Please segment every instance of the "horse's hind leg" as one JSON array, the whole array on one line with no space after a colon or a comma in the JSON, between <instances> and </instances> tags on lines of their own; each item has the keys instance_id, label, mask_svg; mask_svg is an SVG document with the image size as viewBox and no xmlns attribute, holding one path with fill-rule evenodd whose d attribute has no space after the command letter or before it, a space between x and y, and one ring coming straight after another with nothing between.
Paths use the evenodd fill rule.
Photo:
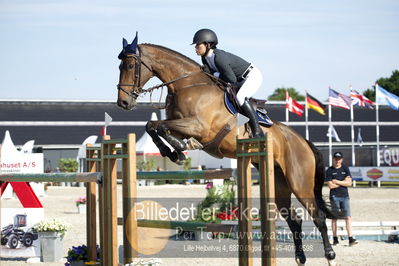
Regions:
<instances>
[{"instance_id":1,"label":"horse's hind leg","mask_svg":"<svg viewBox=\"0 0 399 266\"><path fill-rule=\"evenodd\" d=\"M325 254L325 258L328 260L330 265L335 265L335 259L336 255L329 241L328 236L328 231L326 223L326 215L318 206L315 198L299 198L299 199L303 206L307 209L309 213L312 217L315 225L317 227L321 234L324 247Z\"/></svg>"},{"instance_id":2,"label":"horse's hind leg","mask_svg":"<svg viewBox=\"0 0 399 266\"><path fill-rule=\"evenodd\" d=\"M302 220L296 213L295 209L291 207L291 196L292 192L287 184L285 177L280 167L278 165L274 167L275 181L275 202L279 211L281 216L285 219L292 233L295 247L295 259L298 265L304 265L306 261L306 257L303 250L302 239ZM259 171L258 164L254 163L253 164Z\"/></svg>"},{"instance_id":3,"label":"horse's hind leg","mask_svg":"<svg viewBox=\"0 0 399 266\"><path fill-rule=\"evenodd\" d=\"M275 189L276 197L276 204L281 216L285 219L293 235L293 239L295 247L295 259L298 265L304 265L306 261L306 257L303 250L302 235L302 219L297 214L294 208L291 207L291 192L288 186L284 175L280 167L275 167L275 181L276 191Z\"/></svg>"}]
</instances>

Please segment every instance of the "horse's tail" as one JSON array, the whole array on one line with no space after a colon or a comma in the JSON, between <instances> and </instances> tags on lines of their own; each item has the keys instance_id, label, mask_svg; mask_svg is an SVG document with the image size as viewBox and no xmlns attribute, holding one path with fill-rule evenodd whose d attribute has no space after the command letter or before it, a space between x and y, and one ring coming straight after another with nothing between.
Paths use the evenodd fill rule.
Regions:
<instances>
[{"instance_id":1,"label":"horse's tail","mask_svg":"<svg viewBox=\"0 0 399 266\"><path fill-rule=\"evenodd\" d=\"M311 149L315 157L315 185L314 189L315 199L319 209L325 214L327 218L332 219L337 219L341 217L342 216L340 213L333 211L323 198L322 193L322 189L324 184L325 176L325 170L323 157L321 153L314 145L314 144L309 141L307 141L307 142Z\"/></svg>"}]
</instances>

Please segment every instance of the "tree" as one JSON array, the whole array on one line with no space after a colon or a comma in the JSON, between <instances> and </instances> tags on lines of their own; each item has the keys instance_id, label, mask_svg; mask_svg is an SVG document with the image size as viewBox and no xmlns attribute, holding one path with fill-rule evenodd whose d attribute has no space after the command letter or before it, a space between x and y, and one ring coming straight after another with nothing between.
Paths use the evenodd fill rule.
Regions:
<instances>
[{"instance_id":1,"label":"tree","mask_svg":"<svg viewBox=\"0 0 399 266\"><path fill-rule=\"evenodd\" d=\"M281 101L285 101L286 97L286 91L288 90L290 97L297 101L303 101L305 100L305 96L302 95L297 91L293 88L289 88L281 87L282 88L277 88L273 93L273 94L268 97L268 100Z\"/></svg>"},{"instance_id":2,"label":"tree","mask_svg":"<svg viewBox=\"0 0 399 266\"><path fill-rule=\"evenodd\" d=\"M59 161L59 167L61 172L77 172L78 168L78 163L75 158L61 158Z\"/></svg>"},{"instance_id":3,"label":"tree","mask_svg":"<svg viewBox=\"0 0 399 266\"><path fill-rule=\"evenodd\" d=\"M155 162L153 158L150 159L145 160L147 161L138 161L136 164L136 168L140 170L138 171L144 171L142 170L149 171L155 170Z\"/></svg>"},{"instance_id":4,"label":"tree","mask_svg":"<svg viewBox=\"0 0 399 266\"><path fill-rule=\"evenodd\" d=\"M399 70L394 70L389 78L380 78L375 82L380 86L384 88L386 90L394 94L399 96ZM368 88L363 94L368 98L373 101L375 101L375 89L373 88Z\"/></svg>"},{"instance_id":5,"label":"tree","mask_svg":"<svg viewBox=\"0 0 399 266\"><path fill-rule=\"evenodd\" d=\"M187 158L188 159L184 160L183 165L183 169L186 170L190 170L192 166L192 159L191 157L187 157Z\"/></svg>"}]
</instances>

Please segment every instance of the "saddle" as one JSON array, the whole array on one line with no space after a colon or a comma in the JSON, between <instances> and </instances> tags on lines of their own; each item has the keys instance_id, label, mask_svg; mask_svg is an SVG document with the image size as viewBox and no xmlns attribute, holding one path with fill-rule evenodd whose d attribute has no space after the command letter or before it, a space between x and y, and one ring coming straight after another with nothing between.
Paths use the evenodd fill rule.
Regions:
<instances>
[{"instance_id":1,"label":"saddle","mask_svg":"<svg viewBox=\"0 0 399 266\"><path fill-rule=\"evenodd\" d=\"M225 136L236 126L236 120L235 115L240 112L240 105L237 100L236 93L234 89L230 84L226 84L207 72L203 72L214 81L216 85L220 88L225 91L224 96L224 102L227 109L233 115L220 131L217 134L214 139L206 143L201 144L193 138L190 138L186 144L194 149L202 149L211 155L217 158L222 158L224 157L220 149L220 145ZM256 111L257 116L259 124L264 125L262 126L270 127L273 123L267 115L266 106L266 100L261 100L253 98L250 98L249 101L252 105ZM246 129L250 131L250 127L246 123Z\"/></svg>"},{"instance_id":2,"label":"saddle","mask_svg":"<svg viewBox=\"0 0 399 266\"><path fill-rule=\"evenodd\" d=\"M236 92L240 88L233 88L232 84L226 83L222 81L218 78L207 72L203 69L201 68L204 74L205 74L221 89L225 91L225 103L226 107L229 111L231 113L234 115L242 111L240 109L240 104L239 104L236 96ZM267 113L266 108L266 102L268 101L264 100L256 99L251 97L250 99L249 97L249 102L253 107L256 112L262 114L263 114L265 117ZM260 117L258 115L258 119L261 124L263 119L259 120ZM263 125L267 126L266 124Z\"/></svg>"},{"instance_id":3,"label":"saddle","mask_svg":"<svg viewBox=\"0 0 399 266\"><path fill-rule=\"evenodd\" d=\"M272 123L267 115L266 104L267 101L253 98L249 98L248 100L249 102L253 107L256 112L257 117L260 124L267 127L270 127ZM240 106L237 99L235 90L230 86L225 87L225 92L224 99L225 105L229 112L234 115L238 113L241 113Z\"/></svg>"},{"instance_id":4,"label":"saddle","mask_svg":"<svg viewBox=\"0 0 399 266\"><path fill-rule=\"evenodd\" d=\"M231 86L227 86L225 89L224 99L225 105L229 112L233 114L234 116L230 118L223 128L218 132L214 139L202 145L198 143L194 143L193 138L188 141L196 148L204 149L203 150L217 158L223 158L223 155L220 150L220 146L221 142L224 138L236 125L236 120L235 115L240 111L240 106L237 100L235 92ZM257 118L259 123L264 126L269 127L271 126L269 117L267 116L266 105L266 100L261 100L253 98L250 98L249 101L252 105L256 111ZM246 130L250 132L250 128L248 124L246 124Z\"/></svg>"},{"instance_id":5,"label":"saddle","mask_svg":"<svg viewBox=\"0 0 399 266\"><path fill-rule=\"evenodd\" d=\"M256 99L251 97L251 98L248 99L249 102L257 112L262 112L260 113L265 114L267 113L266 108L266 104L267 100ZM226 97L227 95L229 101L233 104L234 108L239 112L241 112L240 105L237 99L235 90L233 90L232 86L227 86L226 89Z\"/></svg>"}]
</instances>

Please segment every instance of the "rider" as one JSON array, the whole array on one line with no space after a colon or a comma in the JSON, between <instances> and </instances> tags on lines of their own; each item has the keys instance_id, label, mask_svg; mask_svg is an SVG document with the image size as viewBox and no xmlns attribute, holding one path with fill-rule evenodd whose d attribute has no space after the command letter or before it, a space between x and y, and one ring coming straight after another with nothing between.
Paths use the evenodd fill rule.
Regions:
<instances>
[{"instance_id":1,"label":"rider","mask_svg":"<svg viewBox=\"0 0 399 266\"><path fill-rule=\"evenodd\" d=\"M214 31L207 29L200 29L194 35L192 44L195 44L195 48L197 55L201 56L202 62L204 65L204 71L212 74L216 77L231 85L235 89L238 102L240 105L243 115L249 118L253 137L263 137L264 135L258 123L258 120L253 106L249 103L248 98L255 94L261 85L263 79L262 74L256 66L233 54L217 48L218 40L217 36Z\"/></svg>"}]
</instances>

